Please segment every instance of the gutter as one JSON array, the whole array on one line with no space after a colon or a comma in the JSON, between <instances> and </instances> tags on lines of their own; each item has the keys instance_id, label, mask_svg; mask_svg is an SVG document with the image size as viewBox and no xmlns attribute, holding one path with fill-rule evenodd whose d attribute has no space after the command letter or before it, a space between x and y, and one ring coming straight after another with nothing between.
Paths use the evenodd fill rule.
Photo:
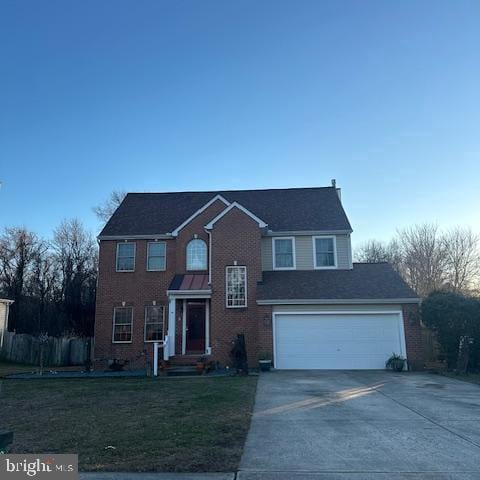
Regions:
<instances>
[{"instance_id":1,"label":"gutter","mask_svg":"<svg viewBox=\"0 0 480 480\"><path fill-rule=\"evenodd\" d=\"M422 302L422 298L392 298L390 299L266 299L257 300L257 305L316 305L314 304L323 305L366 304L419 304Z\"/></svg>"},{"instance_id":2,"label":"gutter","mask_svg":"<svg viewBox=\"0 0 480 480\"><path fill-rule=\"evenodd\" d=\"M96 238L100 241L103 240L139 240L143 239L148 240L153 240L172 239L175 237L171 234L167 234L163 233L163 234L136 235L100 235Z\"/></svg>"},{"instance_id":3,"label":"gutter","mask_svg":"<svg viewBox=\"0 0 480 480\"><path fill-rule=\"evenodd\" d=\"M351 229L346 229L342 230L309 230L287 231L275 231L269 230L263 235L268 237L283 236L301 236L320 235L318 236L325 235L335 235L350 234L354 231Z\"/></svg>"}]
</instances>

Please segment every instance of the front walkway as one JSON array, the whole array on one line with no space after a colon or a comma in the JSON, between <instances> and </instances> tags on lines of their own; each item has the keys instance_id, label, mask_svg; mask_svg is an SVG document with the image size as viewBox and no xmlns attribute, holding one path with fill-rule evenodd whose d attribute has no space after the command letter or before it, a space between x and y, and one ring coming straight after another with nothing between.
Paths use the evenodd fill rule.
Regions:
<instances>
[{"instance_id":1,"label":"front walkway","mask_svg":"<svg viewBox=\"0 0 480 480\"><path fill-rule=\"evenodd\" d=\"M257 392L255 410L237 478L241 480L317 479L332 480L441 480L472 480L480 478L480 386L429 374L404 373L398 374L381 371L274 371L260 376Z\"/></svg>"}]
</instances>

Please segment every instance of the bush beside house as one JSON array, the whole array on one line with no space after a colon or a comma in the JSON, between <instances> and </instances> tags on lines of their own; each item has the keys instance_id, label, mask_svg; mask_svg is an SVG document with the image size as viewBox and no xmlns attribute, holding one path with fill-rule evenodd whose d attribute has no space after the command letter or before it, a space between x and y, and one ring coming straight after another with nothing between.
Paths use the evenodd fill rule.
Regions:
<instances>
[{"instance_id":1,"label":"bush beside house","mask_svg":"<svg viewBox=\"0 0 480 480\"><path fill-rule=\"evenodd\" d=\"M433 292L422 302L422 317L425 324L435 332L443 354L449 368L456 368L459 355L459 347L462 337L469 337L468 360L468 371L480 371L480 299L449 292Z\"/></svg>"}]
</instances>

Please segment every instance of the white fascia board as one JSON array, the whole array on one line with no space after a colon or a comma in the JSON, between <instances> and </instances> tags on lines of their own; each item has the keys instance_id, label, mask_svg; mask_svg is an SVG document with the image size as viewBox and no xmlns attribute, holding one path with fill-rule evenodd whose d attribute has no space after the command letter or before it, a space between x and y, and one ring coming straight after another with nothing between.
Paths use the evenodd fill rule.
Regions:
<instances>
[{"instance_id":1,"label":"white fascia board","mask_svg":"<svg viewBox=\"0 0 480 480\"><path fill-rule=\"evenodd\" d=\"M335 235L349 234L354 231L350 229L351 230L315 230L307 231L309 230L293 231L275 231L269 230L263 235L266 236L274 237L281 236L312 236Z\"/></svg>"},{"instance_id":2,"label":"white fascia board","mask_svg":"<svg viewBox=\"0 0 480 480\"><path fill-rule=\"evenodd\" d=\"M323 305L335 305L350 304L348 305L357 304L419 304L422 300L419 298L394 298L390 299L283 299L257 300L257 305L316 305L314 304Z\"/></svg>"},{"instance_id":3,"label":"white fascia board","mask_svg":"<svg viewBox=\"0 0 480 480\"><path fill-rule=\"evenodd\" d=\"M0 303L3 303L9 305L14 303L14 300L6 299L1 299L0 297Z\"/></svg>"},{"instance_id":4,"label":"white fascia board","mask_svg":"<svg viewBox=\"0 0 480 480\"><path fill-rule=\"evenodd\" d=\"M257 222L260 228L264 228L269 225L259 218L246 208L237 202L234 202L224 210L205 226L205 229L210 230L212 229L214 224L234 208L238 209Z\"/></svg>"},{"instance_id":5,"label":"white fascia board","mask_svg":"<svg viewBox=\"0 0 480 480\"><path fill-rule=\"evenodd\" d=\"M181 230L183 228L195 218L204 211L215 202L218 200L223 202L227 207L231 204L225 198L220 195L216 195L202 207L199 209L188 218L180 225L174 230L171 233L172 236L176 237Z\"/></svg>"},{"instance_id":6,"label":"white fascia board","mask_svg":"<svg viewBox=\"0 0 480 480\"><path fill-rule=\"evenodd\" d=\"M136 235L101 235L96 238L99 240L158 240L165 240L173 238L171 234L167 234L163 233L163 234Z\"/></svg>"}]
</instances>

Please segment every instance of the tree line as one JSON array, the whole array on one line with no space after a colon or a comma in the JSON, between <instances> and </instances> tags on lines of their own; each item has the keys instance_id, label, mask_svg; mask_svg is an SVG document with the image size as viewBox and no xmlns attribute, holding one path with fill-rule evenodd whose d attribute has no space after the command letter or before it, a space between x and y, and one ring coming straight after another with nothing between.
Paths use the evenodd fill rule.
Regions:
<instances>
[{"instance_id":1,"label":"tree line","mask_svg":"<svg viewBox=\"0 0 480 480\"><path fill-rule=\"evenodd\" d=\"M77 219L63 220L54 231L51 239L46 240L24 227L6 227L0 237L0 296L15 300L10 309L9 329L20 333L58 335L69 333L92 337L94 324L98 250L96 240Z\"/></svg>"},{"instance_id":2,"label":"tree line","mask_svg":"<svg viewBox=\"0 0 480 480\"><path fill-rule=\"evenodd\" d=\"M53 336L72 334L83 336L93 336L94 328L98 259L98 245L92 234L88 232L78 219L65 219L55 228L51 239L43 239L33 232L24 227L6 227L0 237L0 298L7 298L15 301L10 308L9 329L18 333L28 333L34 335L47 334ZM127 194L123 191L113 191L103 203L92 208L101 223L105 224Z\"/></svg>"},{"instance_id":3,"label":"tree line","mask_svg":"<svg viewBox=\"0 0 480 480\"><path fill-rule=\"evenodd\" d=\"M452 229L443 231L437 225L426 223L400 230L389 242L383 242L376 240L369 240L358 248L355 253L356 260L362 262L388 262L397 270L409 286L416 291L420 297L425 297L436 291L447 291L465 295L478 295L480 284L480 237L468 227L456 227Z\"/></svg>"}]
</instances>

